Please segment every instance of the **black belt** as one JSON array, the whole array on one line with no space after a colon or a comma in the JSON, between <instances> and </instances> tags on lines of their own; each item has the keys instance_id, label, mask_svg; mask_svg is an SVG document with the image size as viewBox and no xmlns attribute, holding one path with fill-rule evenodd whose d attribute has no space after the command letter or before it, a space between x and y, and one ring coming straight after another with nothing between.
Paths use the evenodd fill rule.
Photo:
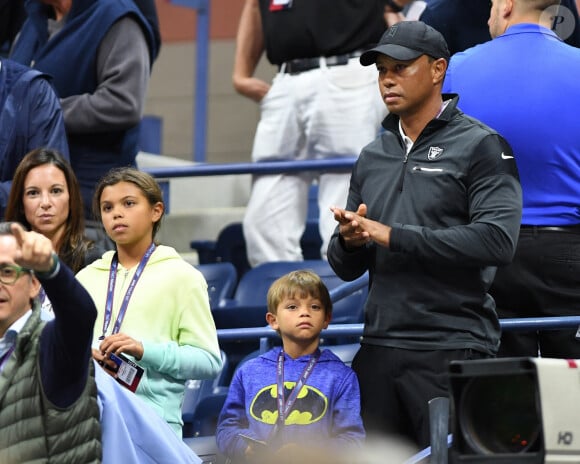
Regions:
<instances>
[{"instance_id":1,"label":"black belt","mask_svg":"<svg viewBox=\"0 0 580 464\"><path fill-rule=\"evenodd\" d=\"M543 226L525 225L521 225L520 229L523 230L533 232L556 232L567 233L580 234L580 224L576 225L562 226Z\"/></svg>"},{"instance_id":2,"label":"black belt","mask_svg":"<svg viewBox=\"0 0 580 464\"><path fill-rule=\"evenodd\" d=\"M312 58L305 58L288 61L280 65L280 73L297 74L314 69L319 68L321 59L320 57L314 57ZM327 66L333 66L346 65L350 59L358 57L362 54L362 51L358 50L350 53L326 57L321 58L323 59Z\"/></svg>"}]
</instances>

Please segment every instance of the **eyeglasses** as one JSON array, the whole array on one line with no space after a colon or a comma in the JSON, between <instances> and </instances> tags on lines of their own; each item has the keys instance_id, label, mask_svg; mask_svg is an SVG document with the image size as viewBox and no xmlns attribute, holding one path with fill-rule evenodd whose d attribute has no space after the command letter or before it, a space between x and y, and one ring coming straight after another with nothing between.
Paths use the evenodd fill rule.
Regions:
<instances>
[{"instance_id":1,"label":"eyeglasses","mask_svg":"<svg viewBox=\"0 0 580 464\"><path fill-rule=\"evenodd\" d=\"M0 265L0 282L6 285L13 285L19 278L22 274L33 272L29 269L25 268L15 265L8 264Z\"/></svg>"}]
</instances>

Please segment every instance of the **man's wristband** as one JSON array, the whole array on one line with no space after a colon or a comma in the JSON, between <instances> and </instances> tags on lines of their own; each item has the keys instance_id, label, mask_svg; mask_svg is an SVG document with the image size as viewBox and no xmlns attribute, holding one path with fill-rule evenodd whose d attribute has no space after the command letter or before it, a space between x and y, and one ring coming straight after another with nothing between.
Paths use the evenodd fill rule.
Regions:
<instances>
[{"instance_id":1,"label":"man's wristband","mask_svg":"<svg viewBox=\"0 0 580 464\"><path fill-rule=\"evenodd\" d=\"M393 0L385 0L385 3L386 5L392 12L397 13L402 12L404 7L403 7L398 4Z\"/></svg>"},{"instance_id":2,"label":"man's wristband","mask_svg":"<svg viewBox=\"0 0 580 464\"><path fill-rule=\"evenodd\" d=\"M59 272L60 268L60 261L57 254L53 252L52 253L52 264L51 268L47 271L43 272L37 271L35 271L35 275L40 278L43 279L50 279L54 277Z\"/></svg>"}]
</instances>

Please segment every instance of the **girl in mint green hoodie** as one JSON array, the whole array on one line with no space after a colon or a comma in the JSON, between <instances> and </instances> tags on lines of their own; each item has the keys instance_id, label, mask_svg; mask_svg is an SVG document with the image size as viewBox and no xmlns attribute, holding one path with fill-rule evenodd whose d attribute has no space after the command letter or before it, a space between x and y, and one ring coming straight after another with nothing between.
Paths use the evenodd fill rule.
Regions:
<instances>
[{"instance_id":1,"label":"girl in mint green hoodie","mask_svg":"<svg viewBox=\"0 0 580 464\"><path fill-rule=\"evenodd\" d=\"M132 168L120 168L112 171L99 182L94 196L93 209L102 222L107 234L116 244L116 251L108 251L99 259L79 272L77 276L91 295L98 309L98 315L94 331L93 358L151 405L181 436L181 408L187 379L211 379L222 369L216 330L210 310L206 282L201 273L182 259L173 248L156 244L154 238L159 228L164 209L161 191L158 184L150 175ZM111 359L111 354L126 358L121 367ZM140 367L144 371L139 381Z\"/></svg>"}]
</instances>

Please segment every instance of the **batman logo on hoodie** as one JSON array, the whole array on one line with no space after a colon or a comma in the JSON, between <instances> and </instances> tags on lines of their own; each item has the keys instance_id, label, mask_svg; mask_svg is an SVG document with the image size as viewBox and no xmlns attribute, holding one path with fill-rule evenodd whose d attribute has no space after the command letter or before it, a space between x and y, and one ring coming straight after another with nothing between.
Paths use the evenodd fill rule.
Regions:
<instances>
[{"instance_id":1,"label":"batman logo on hoodie","mask_svg":"<svg viewBox=\"0 0 580 464\"><path fill-rule=\"evenodd\" d=\"M318 421L325 415L328 405L328 399L316 388L304 384L291 410L285 420L285 425L308 425ZM263 388L257 393L250 406L250 414L255 420L272 425L276 423L278 417L277 402L277 385L273 384ZM284 398L288 398L292 390L295 386L297 382L284 382Z\"/></svg>"}]
</instances>

